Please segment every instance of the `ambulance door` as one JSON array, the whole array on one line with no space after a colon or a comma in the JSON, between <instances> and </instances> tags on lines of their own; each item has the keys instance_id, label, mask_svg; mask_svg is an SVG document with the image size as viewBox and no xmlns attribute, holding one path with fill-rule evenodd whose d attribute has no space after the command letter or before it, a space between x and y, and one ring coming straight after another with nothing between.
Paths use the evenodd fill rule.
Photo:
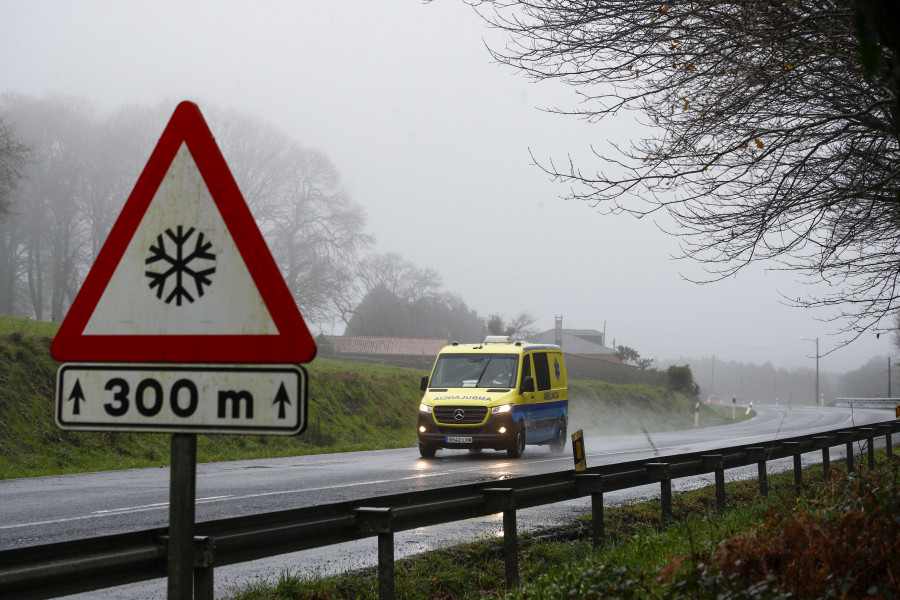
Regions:
<instances>
[{"instance_id":1,"label":"ambulance door","mask_svg":"<svg viewBox=\"0 0 900 600\"><path fill-rule=\"evenodd\" d=\"M530 442L541 442L554 437L555 433L556 420L555 409L552 405L547 406L554 399L549 397L553 395L549 357L547 352L534 352L533 357L534 376L536 389L535 400L529 406L527 418L528 422L528 431L532 438Z\"/></svg>"},{"instance_id":2,"label":"ambulance door","mask_svg":"<svg viewBox=\"0 0 900 600\"><path fill-rule=\"evenodd\" d=\"M526 441L528 436L528 412L532 403L535 401L535 392L529 392L521 393L517 401L516 420L523 420L526 433ZM519 390L521 390L524 381L526 377L533 377L532 359L530 354L526 353L522 355L522 363L521 376L519 382Z\"/></svg>"}]
</instances>

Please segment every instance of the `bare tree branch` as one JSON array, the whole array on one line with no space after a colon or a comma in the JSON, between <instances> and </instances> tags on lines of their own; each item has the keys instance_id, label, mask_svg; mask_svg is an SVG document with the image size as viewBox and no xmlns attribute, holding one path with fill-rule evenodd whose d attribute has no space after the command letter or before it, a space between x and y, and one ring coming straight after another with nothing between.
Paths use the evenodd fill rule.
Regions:
<instances>
[{"instance_id":1,"label":"bare tree branch","mask_svg":"<svg viewBox=\"0 0 900 600\"><path fill-rule=\"evenodd\" d=\"M494 26L509 34L506 46L492 48L493 58L535 80L557 79L575 87L581 100L577 106L550 110L596 123L621 111L632 111L649 132L627 146L594 151L597 166L589 171L573 162L535 161L549 175L570 187L569 198L581 200L607 213L646 217L662 210L675 220L670 232L680 238L681 256L701 262L708 275L701 282L718 281L759 260L830 285L828 294L789 300L799 307L832 307L839 330L852 338L869 329L888 329L880 321L898 310L897 274L900 270L900 153L898 138L896 56L888 45L875 48L884 55L866 75L860 57L855 6L851 0L806 0L781 3L761 0L699 0L682 2L595 0L487 0L471 4Z\"/></svg>"}]
</instances>

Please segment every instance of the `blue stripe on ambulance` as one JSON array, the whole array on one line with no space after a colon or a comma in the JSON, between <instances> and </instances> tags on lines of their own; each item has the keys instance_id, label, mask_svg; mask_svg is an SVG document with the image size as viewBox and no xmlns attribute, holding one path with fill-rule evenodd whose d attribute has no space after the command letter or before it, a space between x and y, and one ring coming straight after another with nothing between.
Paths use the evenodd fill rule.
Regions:
<instances>
[{"instance_id":1,"label":"blue stripe on ambulance","mask_svg":"<svg viewBox=\"0 0 900 600\"><path fill-rule=\"evenodd\" d=\"M554 401L529 403L513 406L511 412L516 423L524 419L527 441L533 443L554 439L556 432L556 426L561 416L566 415L568 400L556 400ZM549 395L555 391L549 390L545 392L538 392L537 394L547 393Z\"/></svg>"}]
</instances>

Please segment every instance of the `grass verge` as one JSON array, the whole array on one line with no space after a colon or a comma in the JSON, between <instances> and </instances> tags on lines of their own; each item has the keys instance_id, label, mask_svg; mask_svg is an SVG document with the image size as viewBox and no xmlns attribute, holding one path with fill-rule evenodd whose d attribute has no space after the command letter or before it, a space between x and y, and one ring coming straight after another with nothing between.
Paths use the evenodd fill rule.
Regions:
<instances>
[{"instance_id":1,"label":"grass verge","mask_svg":"<svg viewBox=\"0 0 900 600\"><path fill-rule=\"evenodd\" d=\"M726 511L716 512L712 487L675 495L673 506L675 525L662 527L658 500L606 509L606 543L597 551L590 546L590 517L565 528L519 536L520 587L505 591L502 539L484 540L397 561L395 589L396 599L461 599L550 600L607 598L725 600L801 598L870 598L892 600L900 599L900 495L898 491L898 459L879 453L875 469L848 474L841 466L833 466L826 482L820 466L805 470L803 490L794 492L792 471L769 476L769 497L760 497L756 480L728 484ZM324 600L377 598L377 574L374 568L321 579L306 579L285 573L274 586L249 586L233 596L233 600Z\"/></svg>"}]
</instances>

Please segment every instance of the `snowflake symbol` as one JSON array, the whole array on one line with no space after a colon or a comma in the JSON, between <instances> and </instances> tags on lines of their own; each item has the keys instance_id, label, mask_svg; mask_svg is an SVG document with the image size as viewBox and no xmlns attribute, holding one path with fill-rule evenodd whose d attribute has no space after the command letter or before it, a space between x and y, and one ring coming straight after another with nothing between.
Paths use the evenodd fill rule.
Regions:
<instances>
[{"instance_id":1,"label":"snowflake symbol","mask_svg":"<svg viewBox=\"0 0 900 600\"><path fill-rule=\"evenodd\" d=\"M176 306L181 306L183 297L193 303L194 298L186 287L185 276L192 278L198 297L204 295L204 285L208 286L212 283L208 276L215 272L215 267L199 270L192 269L191 262L197 260L215 260L215 255L208 250L212 247L212 242L204 242L204 234L198 231L193 251L185 255L185 247L195 230L192 226L185 234L182 226L178 226L176 234L169 228L164 233L174 243L175 255L167 252L163 235L157 235L157 244L150 247L150 257L145 260L146 265L162 260L170 265L166 271L159 273L145 270L145 275L150 278L149 289L156 288L156 296L162 300L165 287L170 277L174 275L175 283L165 300L168 305L175 298Z\"/></svg>"}]
</instances>

